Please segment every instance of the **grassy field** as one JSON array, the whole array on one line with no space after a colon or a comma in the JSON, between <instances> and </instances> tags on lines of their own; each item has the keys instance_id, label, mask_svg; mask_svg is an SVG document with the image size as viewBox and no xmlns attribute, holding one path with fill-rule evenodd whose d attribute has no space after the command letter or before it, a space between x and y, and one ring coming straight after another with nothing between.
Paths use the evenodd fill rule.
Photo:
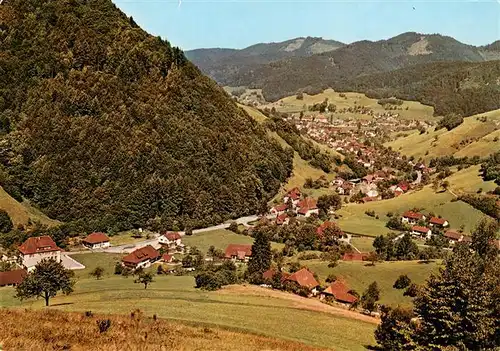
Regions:
<instances>
[{"instance_id":1,"label":"grassy field","mask_svg":"<svg viewBox=\"0 0 500 351\"><path fill-rule=\"evenodd\" d=\"M296 113L304 110L304 105L310 106L316 103L320 103L327 97L329 102L335 104L338 110L344 108L352 107L356 104L372 108L375 112L380 113L386 112L382 106L378 104L376 99L371 99L360 93L345 93L346 98L340 97L339 94L331 89L328 89L321 93L316 95L311 95L303 94L304 98L301 100L296 99L295 95L284 98L274 103L267 105L270 108L274 107L281 112ZM403 110L397 111L403 119L434 120L433 113L433 108L417 102L405 101L402 106ZM360 114L349 113L341 115L339 114L334 114L334 118L347 118L370 119L370 116Z\"/></svg>"},{"instance_id":2,"label":"grassy field","mask_svg":"<svg viewBox=\"0 0 500 351\"><path fill-rule=\"evenodd\" d=\"M500 142L492 140L496 137L500 136L499 127L495 122L500 121L500 109L479 115L487 117L487 122L478 121L477 116L466 117L461 125L449 131L442 129L435 131L432 129L422 135L417 131L404 138L400 138L385 144L406 155L427 159L434 157L446 155L465 156L472 156L477 155L483 157L500 150Z\"/></svg>"},{"instance_id":3,"label":"grassy field","mask_svg":"<svg viewBox=\"0 0 500 351\"><path fill-rule=\"evenodd\" d=\"M299 308L296 300L271 297L254 296L247 294L202 291L194 289L194 277L156 276L154 281L146 291L142 285L134 284L133 278L111 277L100 280L90 279L82 279L77 282L74 294L67 296L56 296L51 302L52 308L70 311L92 311L96 313L128 314L131 310L139 309L149 316L155 314L161 318L232 328L243 331L300 342L315 346L331 348L338 350L364 350L366 345L374 345L373 333L375 325L367 322ZM12 298L13 288L0 288L2 306L17 306L39 308L43 305L42 301L29 301L22 303ZM283 323L285 317L287 322Z\"/></svg>"},{"instance_id":4,"label":"grassy field","mask_svg":"<svg viewBox=\"0 0 500 351\"><path fill-rule=\"evenodd\" d=\"M362 252L370 252L374 250L373 245L373 241L375 240L371 237L352 237L351 240L351 244L355 247Z\"/></svg>"},{"instance_id":5,"label":"grassy field","mask_svg":"<svg viewBox=\"0 0 500 351\"><path fill-rule=\"evenodd\" d=\"M133 233L132 231L125 231L109 237L111 246L116 246L128 244L132 244L138 242L145 241L148 234L152 236L155 233L147 231L144 231L141 238L136 238L132 237Z\"/></svg>"},{"instance_id":6,"label":"grassy field","mask_svg":"<svg viewBox=\"0 0 500 351\"><path fill-rule=\"evenodd\" d=\"M389 212L401 214L405 211L415 207L421 209L425 212L432 212L436 215L440 215L448 220L452 228L458 228L463 224L466 232L470 232L484 215L480 212L467 204L460 201L456 202L450 202L456 197L449 192L436 193L429 187L425 187L422 191L405 194L396 198L363 204L348 204L338 211L338 214L342 216L338 221L342 229L346 231L365 235L374 236L391 232L385 225L389 218L385 215ZM374 210L379 219L367 216L364 212L368 210ZM450 181L453 189L453 178Z\"/></svg>"},{"instance_id":7,"label":"grassy field","mask_svg":"<svg viewBox=\"0 0 500 351\"><path fill-rule=\"evenodd\" d=\"M60 222L49 218L40 211L32 206L26 201L20 203L13 198L0 186L0 208L6 211L9 215L15 227L18 225L22 225L26 226L30 220L33 222L37 221L43 224L50 226L54 226L60 224Z\"/></svg>"},{"instance_id":8,"label":"grassy field","mask_svg":"<svg viewBox=\"0 0 500 351\"><path fill-rule=\"evenodd\" d=\"M81 313L70 313L52 310L0 310L0 319L2 323L0 330L0 339L5 350L56 350L65 349L90 351L91 350L107 351L116 350L166 350L165 345L171 350L216 350L227 351L236 349L245 351L258 350L275 350L308 351L321 350L300 343L216 328L211 328L201 325L193 324L189 325L170 321L154 320L148 314L133 318L129 316L107 315L95 315L88 318ZM105 319L110 319L111 327L104 333L98 333L96 322ZM33 321L37 321L44 328L33 328Z\"/></svg>"},{"instance_id":9,"label":"grassy field","mask_svg":"<svg viewBox=\"0 0 500 351\"><path fill-rule=\"evenodd\" d=\"M414 283L423 283L432 271L437 270L437 263L433 262L426 264L415 261L399 261L378 263L374 266L367 266L367 262L348 262L340 261L337 267L329 268L327 263L317 260L312 261L305 261L302 263L316 273L323 282L329 274L335 274L337 278L345 280L349 287L361 294L368 286L371 282L376 281L381 291L381 296L380 303L394 306L397 305L411 305L411 298L403 296L403 290L397 290L392 287L396 279L402 274L407 274Z\"/></svg>"},{"instance_id":10,"label":"grassy field","mask_svg":"<svg viewBox=\"0 0 500 351\"><path fill-rule=\"evenodd\" d=\"M489 191L495 189L497 185L493 181L489 181L485 182L482 178L480 174L480 165L474 165L460 171L458 171L446 179L450 182L450 187L455 193L470 192L477 192L480 188L484 191Z\"/></svg>"},{"instance_id":11,"label":"grassy field","mask_svg":"<svg viewBox=\"0 0 500 351\"><path fill-rule=\"evenodd\" d=\"M101 253L84 253L80 254L75 254L70 256L84 265L86 269L80 270L75 270L75 275L77 279L89 278L89 273L93 271L96 267L100 267L104 269L104 273L103 276L106 277L113 276L114 272L114 267L117 262L121 261L121 259L124 255L119 254Z\"/></svg>"}]
</instances>

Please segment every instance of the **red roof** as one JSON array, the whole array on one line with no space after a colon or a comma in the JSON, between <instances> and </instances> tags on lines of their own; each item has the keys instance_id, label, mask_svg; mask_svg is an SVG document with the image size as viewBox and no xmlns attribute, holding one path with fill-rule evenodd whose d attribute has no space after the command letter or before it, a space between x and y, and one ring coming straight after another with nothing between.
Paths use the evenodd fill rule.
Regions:
<instances>
[{"instance_id":1,"label":"red roof","mask_svg":"<svg viewBox=\"0 0 500 351\"><path fill-rule=\"evenodd\" d=\"M369 253L364 253L352 252L350 253L346 253L344 254L342 259L346 261L364 261L369 255Z\"/></svg>"},{"instance_id":2,"label":"red roof","mask_svg":"<svg viewBox=\"0 0 500 351\"><path fill-rule=\"evenodd\" d=\"M336 300L343 302L350 303L354 303L357 299L356 297L348 293L348 289L346 285L344 285L341 281L337 280L334 282L328 287L323 291L323 293L333 295Z\"/></svg>"},{"instance_id":3,"label":"red roof","mask_svg":"<svg viewBox=\"0 0 500 351\"><path fill-rule=\"evenodd\" d=\"M302 268L302 269L290 275L286 280L293 281L294 281L300 285L300 286L305 287L311 289L319 285L319 284L316 280L313 275L308 269L304 268Z\"/></svg>"},{"instance_id":4,"label":"red roof","mask_svg":"<svg viewBox=\"0 0 500 351\"><path fill-rule=\"evenodd\" d=\"M287 218L288 220L288 215L286 214L282 214L276 217L276 224L281 225L282 223L283 225Z\"/></svg>"},{"instance_id":5,"label":"red roof","mask_svg":"<svg viewBox=\"0 0 500 351\"><path fill-rule=\"evenodd\" d=\"M429 232L430 229L426 227L418 226L414 226L412 227L412 231L413 231L421 233L425 233L425 234Z\"/></svg>"},{"instance_id":6,"label":"red roof","mask_svg":"<svg viewBox=\"0 0 500 351\"><path fill-rule=\"evenodd\" d=\"M402 216L406 218L409 218L419 220L423 218L424 216L423 214L414 212L412 211L406 211Z\"/></svg>"},{"instance_id":7,"label":"red roof","mask_svg":"<svg viewBox=\"0 0 500 351\"><path fill-rule=\"evenodd\" d=\"M162 260L166 262L171 262L173 258L173 255L167 254L163 254L162 256Z\"/></svg>"},{"instance_id":8,"label":"red roof","mask_svg":"<svg viewBox=\"0 0 500 351\"><path fill-rule=\"evenodd\" d=\"M41 236L39 237L30 237L19 247L19 251L24 255L39 253L55 251L59 251L61 250L56 244L50 236Z\"/></svg>"},{"instance_id":9,"label":"red roof","mask_svg":"<svg viewBox=\"0 0 500 351\"><path fill-rule=\"evenodd\" d=\"M90 244L96 244L105 242L109 242L109 239L107 235L101 232L96 232L89 234L83 241Z\"/></svg>"},{"instance_id":10,"label":"red roof","mask_svg":"<svg viewBox=\"0 0 500 351\"><path fill-rule=\"evenodd\" d=\"M430 219L430 223L438 225L442 225L441 226L445 224L445 222L448 222L445 219L436 217L433 217Z\"/></svg>"},{"instance_id":11,"label":"red roof","mask_svg":"<svg viewBox=\"0 0 500 351\"><path fill-rule=\"evenodd\" d=\"M22 282L27 274L26 270L22 269L21 269L16 270L3 272L0 272L0 286L11 285L16 285Z\"/></svg>"},{"instance_id":12,"label":"red roof","mask_svg":"<svg viewBox=\"0 0 500 351\"><path fill-rule=\"evenodd\" d=\"M124 257L122 259L123 262L128 263L136 264L150 260L156 259L160 256L159 252L150 245L147 245L147 246L140 248L136 250Z\"/></svg>"},{"instance_id":13,"label":"red roof","mask_svg":"<svg viewBox=\"0 0 500 351\"><path fill-rule=\"evenodd\" d=\"M444 235L446 238L458 241L462 236L463 235L454 231L447 231Z\"/></svg>"},{"instance_id":14,"label":"red roof","mask_svg":"<svg viewBox=\"0 0 500 351\"><path fill-rule=\"evenodd\" d=\"M287 204L281 204L274 207L274 209L275 211L280 212L287 210L288 206Z\"/></svg>"},{"instance_id":15,"label":"red roof","mask_svg":"<svg viewBox=\"0 0 500 351\"><path fill-rule=\"evenodd\" d=\"M173 241L181 239L181 237L180 233L176 232L167 232L162 235L168 239L168 240Z\"/></svg>"},{"instance_id":16,"label":"red roof","mask_svg":"<svg viewBox=\"0 0 500 351\"><path fill-rule=\"evenodd\" d=\"M309 209L316 209L317 207L317 202L315 199L311 198L306 198L298 203L297 206L298 207L302 209L302 208Z\"/></svg>"},{"instance_id":17,"label":"red roof","mask_svg":"<svg viewBox=\"0 0 500 351\"><path fill-rule=\"evenodd\" d=\"M263 273L263 278L267 280L271 280L277 272L275 269L269 269ZM282 276L282 280L284 280L290 276L290 274L286 272L281 272Z\"/></svg>"},{"instance_id":18,"label":"red roof","mask_svg":"<svg viewBox=\"0 0 500 351\"><path fill-rule=\"evenodd\" d=\"M410 186L407 182L400 182L398 185L399 188L405 192L408 191L408 190Z\"/></svg>"},{"instance_id":19,"label":"red roof","mask_svg":"<svg viewBox=\"0 0 500 351\"><path fill-rule=\"evenodd\" d=\"M246 257L250 257L251 255L251 251L252 245L250 244L229 244L226 249L225 252L225 257L228 258L236 257L239 259L243 259Z\"/></svg>"},{"instance_id":20,"label":"red roof","mask_svg":"<svg viewBox=\"0 0 500 351\"><path fill-rule=\"evenodd\" d=\"M300 190L296 187L292 189L284 196L290 197L293 200L298 200L300 198L301 194Z\"/></svg>"}]
</instances>

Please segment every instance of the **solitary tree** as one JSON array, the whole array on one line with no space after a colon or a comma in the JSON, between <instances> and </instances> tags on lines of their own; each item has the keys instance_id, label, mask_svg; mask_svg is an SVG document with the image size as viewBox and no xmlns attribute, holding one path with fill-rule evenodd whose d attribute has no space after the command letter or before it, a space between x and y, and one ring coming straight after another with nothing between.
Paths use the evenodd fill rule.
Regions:
<instances>
[{"instance_id":1,"label":"solitary tree","mask_svg":"<svg viewBox=\"0 0 500 351\"><path fill-rule=\"evenodd\" d=\"M252 246L252 254L249 261L248 266L247 272L250 282L260 283L262 279L262 273L270 268L272 259L271 245L269 240L265 233L257 231L254 242Z\"/></svg>"},{"instance_id":2,"label":"solitary tree","mask_svg":"<svg viewBox=\"0 0 500 351\"><path fill-rule=\"evenodd\" d=\"M102 277L104 273L104 269L102 267L98 266L89 274L94 277L98 280Z\"/></svg>"},{"instance_id":3,"label":"solitary tree","mask_svg":"<svg viewBox=\"0 0 500 351\"><path fill-rule=\"evenodd\" d=\"M149 272L142 272L134 282L136 283L143 284L144 284L144 288L146 289L149 284L153 282L153 274Z\"/></svg>"},{"instance_id":4,"label":"solitary tree","mask_svg":"<svg viewBox=\"0 0 500 351\"><path fill-rule=\"evenodd\" d=\"M52 259L44 259L37 264L33 272L28 274L21 284L18 285L16 289L16 297L22 300L35 297L41 297L45 299L45 305L48 306L51 297L55 297L58 291L61 291L67 295L73 292L74 281L71 278L75 275L72 271L65 269L61 263L51 258Z\"/></svg>"},{"instance_id":5,"label":"solitary tree","mask_svg":"<svg viewBox=\"0 0 500 351\"><path fill-rule=\"evenodd\" d=\"M409 286L411 282L410 278L406 275L400 275L393 285L393 288L399 289L403 289L408 287Z\"/></svg>"},{"instance_id":6,"label":"solitary tree","mask_svg":"<svg viewBox=\"0 0 500 351\"><path fill-rule=\"evenodd\" d=\"M361 301L362 307L370 311L370 312L375 310L376 308L376 304L380 297L380 290L378 286L377 282L373 281L368 287L363 294L361 298Z\"/></svg>"},{"instance_id":7,"label":"solitary tree","mask_svg":"<svg viewBox=\"0 0 500 351\"><path fill-rule=\"evenodd\" d=\"M496 238L496 234L498 230L498 225L492 220L486 219L482 219L479 223L476 228L472 233L472 247L481 257L486 258L494 258L498 253L498 249L492 244Z\"/></svg>"}]
</instances>

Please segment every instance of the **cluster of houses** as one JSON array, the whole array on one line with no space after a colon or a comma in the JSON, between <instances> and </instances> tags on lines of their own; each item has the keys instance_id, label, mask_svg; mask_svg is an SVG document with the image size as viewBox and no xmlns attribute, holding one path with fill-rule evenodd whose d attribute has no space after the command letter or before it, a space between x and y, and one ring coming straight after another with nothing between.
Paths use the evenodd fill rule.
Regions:
<instances>
[{"instance_id":1,"label":"cluster of houses","mask_svg":"<svg viewBox=\"0 0 500 351\"><path fill-rule=\"evenodd\" d=\"M276 216L275 220L277 225L283 225L288 224L290 217L289 219L288 213L290 212L294 213L299 217L309 217L314 214L318 215L319 211L316 200L312 198L303 198L300 190L297 187L292 189L285 194L283 198L283 203L282 203L271 208L270 214Z\"/></svg>"},{"instance_id":2,"label":"cluster of houses","mask_svg":"<svg viewBox=\"0 0 500 351\"><path fill-rule=\"evenodd\" d=\"M403 213L401 217L401 222L412 226L410 232L414 237L426 239L430 239L433 234L433 229L444 230L450 226L450 223L444 218L432 216L427 216L422 213L409 210ZM458 242L471 242L470 236L467 236L452 230L448 230L444 232L444 237L449 240L450 245Z\"/></svg>"}]
</instances>

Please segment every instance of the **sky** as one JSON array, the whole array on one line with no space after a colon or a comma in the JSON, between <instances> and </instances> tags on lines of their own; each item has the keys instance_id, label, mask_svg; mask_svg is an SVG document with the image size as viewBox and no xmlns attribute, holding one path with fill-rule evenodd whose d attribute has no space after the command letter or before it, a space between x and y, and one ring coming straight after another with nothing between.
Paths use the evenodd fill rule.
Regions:
<instances>
[{"instance_id":1,"label":"sky","mask_svg":"<svg viewBox=\"0 0 500 351\"><path fill-rule=\"evenodd\" d=\"M451 36L464 43L474 45L484 45L500 39L500 0L421 0L417 1L401 0L370 1L366 0L180 0L112 0L116 5L148 32L168 40L172 44L186 50L215 47L234 48L242 48L261 42L277 42L298 37L311 36L337 40L346 43L362 40L382 40L409 31L429 34L436 33Z\"/></svg>"}]
</instances>

